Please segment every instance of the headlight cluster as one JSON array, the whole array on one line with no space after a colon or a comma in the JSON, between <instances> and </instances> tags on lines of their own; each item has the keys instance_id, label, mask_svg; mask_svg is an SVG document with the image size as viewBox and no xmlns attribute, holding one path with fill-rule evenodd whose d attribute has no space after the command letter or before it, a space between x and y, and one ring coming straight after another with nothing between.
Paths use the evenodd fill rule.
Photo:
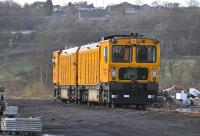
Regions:
<instances>
[{"instance_id":1,"label":"headlight cluster","mask_svg":"<svg viewBox=\"0 0 200 136\"><path fill-rule=\"evenodd\" d=\"M113 68L111 73L112 75L112 80L116 80L117 76L117 69Z\"/></svg>"},{"instance_id":2,"label":"headlight cluster","mask_svg":"<svg viewBox=\"0 0 200 136\"><path fill-rule=\"evenodd\" d=\"M154 70L152 72L152 77L153 81L156 81L157 76L157 72L158 71Z\"/></svg>"}]
</instances>

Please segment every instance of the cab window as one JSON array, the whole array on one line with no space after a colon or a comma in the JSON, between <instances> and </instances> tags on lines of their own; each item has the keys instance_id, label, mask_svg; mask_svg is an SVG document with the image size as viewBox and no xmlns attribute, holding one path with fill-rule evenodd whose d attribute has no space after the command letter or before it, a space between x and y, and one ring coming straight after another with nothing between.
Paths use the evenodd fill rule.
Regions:
<instances>
[{"instance_id":1,"label":"cab window","mask_svg":"<svg viewBox=\"0 0 200 136\"><path fill-rule=\"evenodd\" d=\"M124 63L131 62L132 60L131 61L132 51L132 47L130 46L124 46L116 45L112 47L112 60L113 62Z\"/></svg>"},{"instance_id":2,"label":"cab window","mask_svg":"<svg viewBox=\"0 0 200 136\"><path fill-rule=\"evenodd\" d=\"M136 49L136 61L139 63L155 63L156 61L156 47L154 46L137 46Z\"/></svg>"}]
</instances>

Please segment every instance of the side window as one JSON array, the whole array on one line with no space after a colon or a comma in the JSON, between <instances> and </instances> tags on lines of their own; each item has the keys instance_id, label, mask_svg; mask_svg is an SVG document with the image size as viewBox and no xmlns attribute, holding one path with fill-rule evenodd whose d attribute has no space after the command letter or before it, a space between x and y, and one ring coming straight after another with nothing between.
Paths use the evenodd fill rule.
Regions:
<instances>
[{"instance_id":1,"label":"side window","mask_svg":"<svg viewBox=\"0 0 200 136\"><path fill-rule=\"evenodd\" d=\"M104 60L106 64L108 60L108 48L106 46L104 49Z\"/></svg>"}]
</instances>

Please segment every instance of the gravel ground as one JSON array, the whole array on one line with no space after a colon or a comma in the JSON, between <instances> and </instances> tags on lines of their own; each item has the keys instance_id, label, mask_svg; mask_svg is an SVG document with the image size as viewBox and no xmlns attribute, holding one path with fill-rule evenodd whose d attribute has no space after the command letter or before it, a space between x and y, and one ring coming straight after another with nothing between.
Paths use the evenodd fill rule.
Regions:
<instances>
[{"instance_id":1,"label":"gravel ground","mask_svg":"<svg viewBox=\"0 0 200 136\"><path fill-rule=\"evenodd\" d=\"M200 118L194 117L190 117L173 113L158 113L146 111L137 110L133 108L124 109L124 108L109 109L103 106L99 106L89 107L86 105L64 104L58 101L50 100L30 100L16 99L8 100L9 105L19 105L19 117L41 117L43 122L43 133L58 135L71 136L200 136Z\"/></svg>"}]
</instances>

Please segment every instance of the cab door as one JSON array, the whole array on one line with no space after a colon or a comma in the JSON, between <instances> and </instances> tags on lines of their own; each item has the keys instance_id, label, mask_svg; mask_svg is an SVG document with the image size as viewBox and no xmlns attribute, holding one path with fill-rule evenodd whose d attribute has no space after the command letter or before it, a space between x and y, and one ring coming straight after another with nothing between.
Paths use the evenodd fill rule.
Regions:
<instances>
[{"instance_id":1,"label":"cab door","mask_svg":"<svg viewBox=\"0 0 200 136\"><path fill-rule=\"evenodd\" d=\"M105 82L103 83L108 82L109 82L109 71L110 73L109 68L109 66L111 59L110 60L111 56L110 54L111 50L111 44L108 42L102 42L104 43L99 43L101 44L100 47L101 47L100 50L100 82Z\"/></svg>"}]
</instances>

